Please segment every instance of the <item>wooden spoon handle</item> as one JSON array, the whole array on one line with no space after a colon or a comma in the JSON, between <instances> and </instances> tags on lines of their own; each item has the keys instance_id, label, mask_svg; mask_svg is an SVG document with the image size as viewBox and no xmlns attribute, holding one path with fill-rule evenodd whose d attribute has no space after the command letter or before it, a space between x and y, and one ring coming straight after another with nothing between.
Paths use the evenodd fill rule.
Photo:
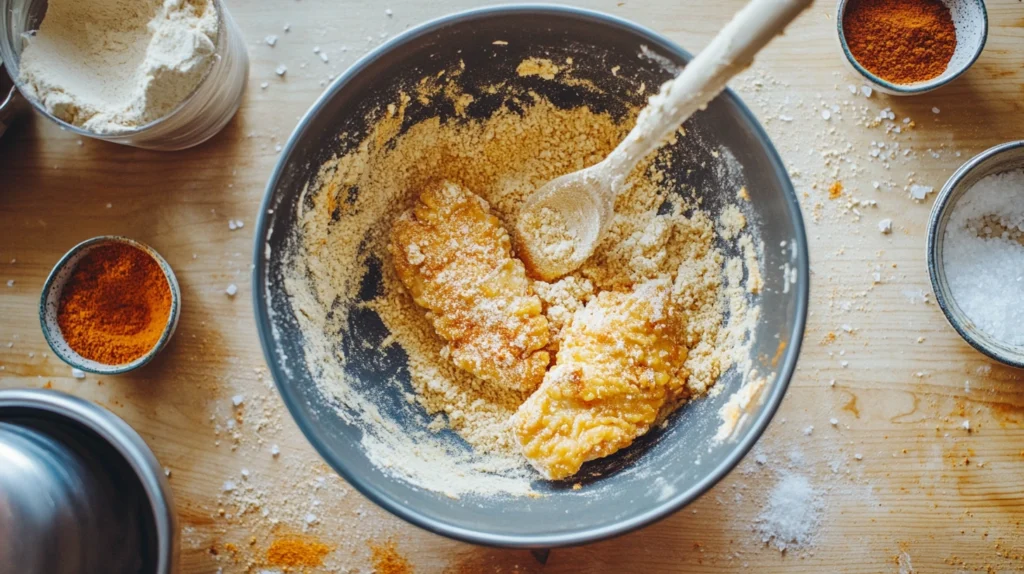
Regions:
<instances>
[{"instance_id":1,"label":"wooden spoon handle","mask_svg":"<svg viewBox=\"0 0 1024 574\"><path fill-rule=\"evenodd\" d=\"M813 0L752 0L721 30L708 46L688 64L680 75L664 84L657 95L650 98L648 105L639 115L636 126L607 158L613 183L616 192L635 165L657 147L688 118L699 109L703 108L725 88L727 82L750 65L755 55L759 51L811 4Z\"/></svg>"}]
</instances>

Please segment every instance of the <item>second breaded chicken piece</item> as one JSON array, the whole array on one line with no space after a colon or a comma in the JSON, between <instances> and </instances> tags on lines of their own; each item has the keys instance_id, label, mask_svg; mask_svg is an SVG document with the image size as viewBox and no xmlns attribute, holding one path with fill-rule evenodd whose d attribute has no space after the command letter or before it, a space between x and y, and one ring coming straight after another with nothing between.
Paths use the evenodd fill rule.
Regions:
<instances>
[{"instance_id":1,"label":"second breaded chicken piece","mask_svg":"<svg viewBox=\"0 0 1024 574\"><path fill-rule=\"evenodd\" d=\"M520 391L531 391L538 386L550 361L549 353L543 350L549 341L549 331L540 300L534 293L521 262L513 257L509 235L482 198L454 184L446 182L423 191L415 207L397 219L392 227L390 248L398 276L411 293L416 303L426 309L436 331L447 343L446 349L456 366L490 382Z\"/></svg>"},{"instance_id":2,"label":"second breaded chicken piece","mask_svg":"<svg viewBox=\"0 0 1024 574\"><path fill-rule=\"evenodd\" d=\"M513 419L513 431L525 457L546 478L556 480L576 474L584 462L607 456L629 445L658 421L665 409L685 397L686 370L683 366L689 350L681 343L681 326L668 307L670 285L667 280L656 280L637 286L632 293L603 292L576 313L563 331L555 366L551 368L540 387L518 410Z\"/></svg>"}]
</instances>

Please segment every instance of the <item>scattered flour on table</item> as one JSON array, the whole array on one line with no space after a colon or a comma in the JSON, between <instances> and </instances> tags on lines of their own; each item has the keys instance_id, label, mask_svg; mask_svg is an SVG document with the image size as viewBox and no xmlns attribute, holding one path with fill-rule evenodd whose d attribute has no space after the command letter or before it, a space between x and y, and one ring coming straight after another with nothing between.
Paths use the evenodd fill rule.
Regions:
<instances>
[{"instance_id":1,"label":"scattered flour on table","mask_svg":"<svg viewBox=\"0 0 1024 574\"><path fill-rule=\"evenodd\" d=\"M127 131L166 116L194 91L215 59L215 46L220 24L214 0L50 0L39 31L26 38L27 44L21 56L19 80L28 96L37 101L51 114L71 124L96 133L111 134Z\"/></svg>"},{"instance_id":2,"label":"scattered flour on table","mask_svg":"<svg viewBox=\"0 0 1024 574\"><path fill-rule=\"evenodd\" d=\"M756 521L756 528L763 542L774 546L781 551L811 545L819 527L824 504L821 495L811 484L805 475L794 473L783 473L770 493L765 509Z\"/></svg>"},{"instance_id":3,"label":"scattered flour on table","mask_svg":"<svg viewBox=\"0 0 1024 574\"><path fill-rule=\"evenodd\" d=\"M485 119L466 118L456 105L454 119L427 118L406 126L408 108L443 96L453 103L468 101L457 82L459 70L449 70L445 76L430 76L377 112L366 135L350 140L349 151L324 163L316 180L307 187L297 215L297 231L288 250L284 285L305 338L305 358L324 394L343 418L363 429L363 447L377 466L419 486L457 497L466 494L530 494L535 472L528 468L511 434L511 417L526 397L520 392L488 384L455 367L443 354L444 343L398 278L387 249L393 219L412 205L421 191L432 181L448 180L480 195L506 228L511 229L527 196L550 179L599 161L622 139L634 122L635 112L620 119L582 107L562 110L534 92L508 94L516 110L502 106ZM576 272L554 283L532 282L552 329L551 351L557 350L560 328L600 290L626 291L639 282L666 277L688 318L684 335L688 349L688 395L696 397L712 392L719 376L731 368L749 373L749 350L759 311L752 298L760 289L760 243L752 226L733 212L716 232L716 221L701 206L703 190L670 191L680 187L648 157L631 175L606 235L596 251ZM377 315L389 333L382 344L348 341L350 315L369 311ZM390 349L401 349L406 368L368 389L352 368L386 369ZM380 407L396 396L403 396L412 420L399 420ZM377 292L367 301L364 282L371 266L379 270ZM727 255L720 245L730 244L735 255Z\"/></svg>"},{"instance_id":4,"label":"scattered flour on table","mask_svg":"<svg viewBox=\"0 0 1024 574\"><path fill-rule=\"evenodd\" d=\"M984 177L965 193L954 205L945 232L943 254L945 271L953 299L970 320L983 331L996 339L1011 345L1024 346L1024 304L1024 179L1024 169Z\"/></svg>"}]
</instances>

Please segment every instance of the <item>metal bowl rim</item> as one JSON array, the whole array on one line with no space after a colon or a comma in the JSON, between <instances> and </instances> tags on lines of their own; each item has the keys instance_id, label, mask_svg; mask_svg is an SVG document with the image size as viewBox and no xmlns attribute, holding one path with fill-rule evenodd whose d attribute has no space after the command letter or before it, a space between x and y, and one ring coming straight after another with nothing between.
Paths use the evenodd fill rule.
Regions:
<instances>
[{"instance_id":1,"label":"metal bowl rim","mask_svg":"<svg viewBox=\"0 0 1024 574\"><path fill-rule=\"evenodd\" d=\"M930 213L927 233L926 260L931 286L937 302L947 321L962 338L975 349L992 359L1014 367L1024 369L1024 354L1019 359L1007 354L1000 349L994 348L973 336L962 324L959 317L954 314L951 309L953 298L941 285L938 277L941 268L944 275L944 261L938 252L938 234L945 229L944 224L940 230L940 222L949 208L953 192L958 189L965 178L983 163L1012 149L1024 148L1024 140L1016 140L994 146L976 155L964 163L950 176L937 197Z\"/></svg>"},{"instance_id":2,"label":"metal bowl rim","mask_svg":"<svg viewBox=\"0 0 1024 574\"><path fill-rule=\"evenodd\" d=\"M987 43L989 27L989 20L984 0L971 0L980 8L982 16L982 28L981 41L972 57L963 66L960 70L944 79L937 78L908 85L903 85L890 82L875 75L862 66L850 52L843 28L843 19L850 0L838 0L836 12L836 23L839 41L842 52L852 67L867 80L873 83L876 87L886 91L892 95L904 96L921 94L935 90L953 81L970 69L979 58Z\"/></svg>"},{"instance_id":3,"label":"metal bowl rim","mask_svg":"<svg viewBox=\"0 0 1024 574\"><path fill-rule=\"evenodd\" d=\"M148 446L138 433L125 422L108 410L88 401L60 391L37 389L0 389L0 415L9 410L20 409L36 410L55 415L86 427L95 433L118 452L134 471L145 493L154 517L157 540L157 574L171 574L176 571L177 565L179 530L172 493L161 466Z\"/></svg>"},{"instance_id":4,"label":"metal bowl rim","mask_svg":"<svg viewBox=\"0 0 1024 574\"><path fill-rule=\"evenodd\" d=\"M130 372L147 364L166 346L176 329L181 307L180 287L173 271L168 262L152 247L144 243L127 237L114 235L103 235L84 240L73 247L54 265L47 278L42 289L38 311L42 331L47 344L58 358L74 368L95 374L114 375ZM160 267L168 283L171 296L171 306L167 322L157 342L147 353L128 363L117 365L111 365L109 369L98 370L79 362L75 357L68 356L57 348L46 320L46 306L49 293L58 275L65 267L71 258L85 248L105 243L117 243L130 245L144 252L155 260Z\"/></svg>"},{"instance_id":5,"label":"metal bowl rim","mask_svg":"<svg viewBox=\"0 0 1024 574\"><path fill-rule=\"evenodd\" d=\"M318 438L309 421L301 417L301 411L276 360L271 325L264 288L266 263L264 249L275 190L288 164L292 153L315 117L330 99L336 96L352 78L385 54L419 37L448 26L506 14L530 13L568 16L624 29L660 48L688 60L692 55L664 36L630 21L593 10L550 4L495 5L468 10L436 18L399 34L359 59L330 85L303 116L290 136L269 179L257 218L254 246L253 301L258 334L268 367L285 404L299 428L323 459L350 484L370 500L404 520L434 533L475 544L512 548L547 548L585 544L625 534L665 518L697 499L728 474L750 450L764 431L780 405L796 366L805 328L809 291L809 260L804 223L794 189L779 155L763 128L743 102L728 87L719 97L727 98L755 133L774 167L776 176L782 184L792 224L796 231L797 257L796 307L793 328L776 376L777 382L743 439L737 442L732 452L722 463L695 485L645 512L614 524L598 528L583 527L555 534L533 535L502 535L454 526L441 520L428 517L396 500L392 499L357 473L349 472L344 461L337 458L326 444Z\"/></svg>"}]
</instances>

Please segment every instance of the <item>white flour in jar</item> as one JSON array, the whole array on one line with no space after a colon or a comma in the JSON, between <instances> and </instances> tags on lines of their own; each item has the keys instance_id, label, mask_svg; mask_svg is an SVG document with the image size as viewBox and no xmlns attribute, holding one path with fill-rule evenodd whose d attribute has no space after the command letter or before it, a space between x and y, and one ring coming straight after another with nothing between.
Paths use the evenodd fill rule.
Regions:
<instances>
[{"instance_id":1,"label":"white flour in jar","mask_svg":"<svg viewBox=\"0 0 1024 574\"><path fill-rule=\"evenodd\" d=\"M1024 346L1024 307L1021 303L1024 299L1024 169L984 177L956 202L946 227L943 252L944 266L952 297L960 308L977 327L994 338L1011 345Z\"/></svg>"},{"instance_id":2,"label":"white flour in jar","mask_svg":"<svg viewBox=\"0 0 1024 574\"><path fill-rule=\"evenodd\" d=\"M187 98L199 84L214 60L219 24L217 9L213 0L50 0L39 31L26 39L27 44L21 56L19 80L27 96L37 101L52 115L71 124L99 134L114 134L128 131L166 116Z\"/></svg>"}]
</instances>

